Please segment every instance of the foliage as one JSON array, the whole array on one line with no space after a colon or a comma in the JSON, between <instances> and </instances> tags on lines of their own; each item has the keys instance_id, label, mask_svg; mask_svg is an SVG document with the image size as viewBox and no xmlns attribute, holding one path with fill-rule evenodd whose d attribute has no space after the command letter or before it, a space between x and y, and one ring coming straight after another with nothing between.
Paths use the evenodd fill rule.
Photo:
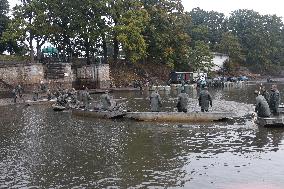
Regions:
<instances>
[{"instance_id":1,"label":"foliage","mask_svg":"<svg viewBox=\"0 0 284 189\"><path fill-rule=\"evenodd\" d=\"M129 10L122 15L119 21L119 26L118 24L115 28L116 33L118 34L117 38L120 43L121 43L124 50L126 54L126 58L135 63L136 62L141 59L145 57L147 53L146 52L147 45L144 39L143 34L145 27L146 26L149 19L148 14L144 9L140 8L139 9L135 9Z\"/></svg>"},{"instance_id":2,"label":"foliage","mask_svg":"<svg viewBox=\"0 0 284 189\"><path fill-rule=\"evenodd\" d=\"M190 59L190 65L193 70L198 71L206 71L206 72L212 68L213 66L213 61L212 63L213 56L208 45L203 41L196 41L194 47L191 52Z\"/></svg>"},{"instance_id":3,"label":"foliage","mask_svg":"<svg viewBox=\"0 0 284 189\"><path fill-rule=\"evenodd\" d=\"M245 55L245 63L249 66L256 65L263 70L268 69L269 65L274 64L278 65L281 61L280 56L283 52L283 48L281 48L282 41L281 40L281 35L283 24L280 18L274 15L262 15L252 10L238 10L234 11L229 19L229 28L232 32L239 40Z\"/></svg>"},{"instance_id":4,"label":"foliage","mask_svg":"<svg viewBox=\"0 0 284 189\"><path fill-rule=\"evenodd\" d=\"M1 0L0 3L0 40L2 37L3 33L6 29L8 25L9 19L7 15L9 10L9 5L7 0ZM6 43L2 40L1 39L0 46L0 53L2 53L6 50L6 46L8 44Z\"/></svg>"},{"instance_id":5,"label":"foliage","mask_svg":"<svg viewBox=\"0 0 284 189\"><path fill-rule=\"evenodd\" d=\"M24 53L29 50L32 61L33 57L34 43L38 53L45 42L53 44L59 51L64 60L70 60L74 57L85 57L88 63L97 56L103 55L104 62L111 60L115 63L119 63L120 55L125 55L126 61L131 63L140 62L149 62L171 67L172 69L188 71L197 70L206 70L212 68L212 52L216 51L230 55L228 66L232 70L239 65L245 65L249 67L258 67L260 72L270 71L284 64L284 29L282 19L274 15L262 15L252 10L241 9L233 12L228 18L222 13L214 11L206 11L199 8L193 9L189 12L184 12L181 0L102 0L98 1L88 0L77 1L73 0L22 0L20 5L14 7L11 20L7 17L8 7L7 0L2 0L0 4L0 33L1 37L0 52L7 50L12 53Z\"/></svg>"},{"instance_id":6,"label":"foliage","mask_svg":"<svg viewBox=\"0 0 284 189\"><path fill-rule=\"evenodd\" d=\"M223 33L220 43L216 45L216 48L218 52L226 54L230 57L230 61L237 62L241 62L245 59L244 58L242 54L242 51L241 46L239 42L237 37L235 36L230 32L227 32Z\"/></svg>"}]
</instances>

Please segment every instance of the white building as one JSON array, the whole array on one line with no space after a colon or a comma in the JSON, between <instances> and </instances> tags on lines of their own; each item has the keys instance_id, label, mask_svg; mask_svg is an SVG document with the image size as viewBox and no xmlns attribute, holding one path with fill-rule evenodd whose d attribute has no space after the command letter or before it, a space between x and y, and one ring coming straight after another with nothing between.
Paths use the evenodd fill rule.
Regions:
<instances>
[{"instance_id":1,"label":"white building","mask_svg":"<svg viewBox=\"0 0 284 189\"><path fill-rule=\"evenodd\" d=\"M222 69L226 60L229 60L229 56L225 54L215 52L211 53L213 54L213 59L212 61L214 65L211 70L212 71L217 71L221 69L221 67Z\"/></svg>"}]
</instances>

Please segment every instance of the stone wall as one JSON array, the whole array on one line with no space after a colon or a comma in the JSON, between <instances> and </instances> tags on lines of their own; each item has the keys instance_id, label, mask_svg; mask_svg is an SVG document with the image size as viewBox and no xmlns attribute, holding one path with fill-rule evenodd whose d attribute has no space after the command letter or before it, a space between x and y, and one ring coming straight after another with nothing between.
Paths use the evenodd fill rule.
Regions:
<instances>
[{"instance_id":1,"label":"stone wall","mask_svg":"<svg viewBox=\"0 0 284 189\"><path fill-rule=\"evenodd\" d=\"M20 84L24 87L26 91L30 91L34 89L35 86L38 86L41 81L42 81L47 84L48 84L49 88L54 89L58 87L68 88L72 87L72 83L74 79L73 74L71 67L71 64L66 63L62 63L62 71L63 77L61 77L57 78L53 76L53 77L48 76L48 65L38 64L9 64L1 63L0 66L0 81L2 82L2 86L4 85L14 87L19 84Z\"/></svg>"},{"instance_id":2,"label":"stone wall","mask_svg":"<svg viewBox=\"0 0 284 189\"><path fill-rule=\"evenodd\" d=\"M52 63L44 65L45 71L45 75L44 82L48 83L50 88L51 89L55 89L59 87L64 88L72 88L72 84L75 79L74 80L75 77L71 68L71 63Z\"/></svg>"},{"instance_id":3,"label":"stone wall","mask_svg":"<svg viewBox=\"0 0 284 189\"><path fill-rule=\"evenodd\" d=\"M83 88L81 87L86 86L89 88L109 88L110 86L109 66L108 64L100 64L96 65L86 65L79 68L76 68L76 84L77 88Z\"/></svg>"},{"instance_id":4,"label":"stone wall","mask_svg":"<svg viewBox=\"0 0 284 189\"><path fill-rule=\"evenodd\" d=\"M96 65L94 70L95 72L95 80L98 84L98 88L109 88L110 86L110 77L109 73L110 71L109 64L98 64L100 65Z\"/></svg>"},{"instance_id":5,"label":"stone wall","mask_svg":"<svg viewBox=\"0 0 284 189\"><path fill-rule=\"evenodd\" d=\"M87 79L94 80L95 76L94 73L94 66L92 65L88 65L78 68L77 69L77 79Z\"/></svg>"},{"instance_id":6,"label":"stone wall","mask_svg":"<svg viewBox=\"0 0 284 189\"><path fill-rule=\"evenodd\" d=\"M44 72L43 65L41 64L29 64L31 65L23 64L12 64L14 65L6 64L1 64L0 67L0 79L2 82L12 86L15 86L19 84L26 86L33 85L40 82L44 77Z\"/></svg>"},{"instance_id":7,"label":"stone wall","mask_svg":"<svg viewBox=\"0 0 284 189\"><path fill-rule=\"evenodd\" d=\"M73 85L81 87L86 84L90 88L109 88L110 84L109 68L109 64L91 65L86 65L82 67L71 69L71 63L61 63L39 64L16 64L0 63L0 80L1 86L9 86L14 87L19 84L23 85L27 91L31 90L41 82L47 83L50 89L55 89L58 87L67 88L71 88Z\"/></svg>"}]
</instances>

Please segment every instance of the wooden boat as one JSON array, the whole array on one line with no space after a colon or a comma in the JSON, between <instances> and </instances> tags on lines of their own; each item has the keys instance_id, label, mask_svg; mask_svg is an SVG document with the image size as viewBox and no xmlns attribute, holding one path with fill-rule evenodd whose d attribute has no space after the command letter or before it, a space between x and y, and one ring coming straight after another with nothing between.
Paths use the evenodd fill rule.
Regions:
<instances>
[{"instance_id":1,"label":"wooden boat","mask_svg":"<svg viewBox=\"0 0 284 189\"><path fill-rule=\"evenodd\" d=\"M146 121L167 122L203 122L220 121L224 121L231 118L235 116L235 114L227 112L190 112L186 113L180 112L127 112L125 117L128 118L140 121Z\"/></svg>"},{"instance_id":2,"label":"wooden boat","mask_svg":"<svg viewBox=\"0 0 284 189\"><path fill-rule=\"evenodd\" d=\"M257 117L255 122L260 126L268 127L283 126L284 126L284 117L283 115L279 115L279 116L261 117Z\"/></svg>"},{"instance_id":3,"label":"wooden boat","mask_svg":"<svg viewBox=\"0 0 284 189\"><path fill-rule=\"evenodd\" d=\"M66 107L56 104L53 104L52 107L54 111L61 111L66 110Z\"/></svg>"},{"instance_id":4,"label":"wooden boat","mask_svg":"<svg viewBox=\"0 0 284 189\"><path fill-rule=\"evenodd\" d=\"M76 109L74 109L73 111L72 109L72 114L78 116L88 117L99 118L111 119L120 118L124 117L126 115L126 111L109 111L93 110Z\"/></svg>"},{"instance_id":5,"label":"wooden boat","mask_svg":"<svg viewBox=\"0 0 284 189\"><path fill-rule=\"evenodd\" d=\"M57 101L55 100L57 99L50 99L52 100L44 99L40 99L42 100L32 101L34 100L29 100L25 101L25 105L29 106L34 105L39 105L48 104L52 104Z\"/></svg>"},{"instance_id":6,"label":"wooden boat","mask_svg":"<svg viewBox=\"0 0 284 189\"><path fill-rule=\"evenodd\" d=\"M128 87L124 87L122 88L111 88L112 91L122 91L120 92L127 91L140 91L140 88Z\"/></svg>"},{"instance_id":7,"label":"wooden boat","mask_svg":"<svg viewBox=\"0 0 284 189\"><path fill-rule=\"evenodd\" d=\"M89 93L92 94L99 94L107 92L110 92L108 93L112 92L112 89L89 89Z\"/></svg>"},{"instance_id":8,"label":"wooden boat","mask_svg":"<svg viewBox=\"0 0 284 189\"><path fill-rule=\"evenodd\" d=\"M279 107L279 111L280 113L284 113L284 104L280 104Z\"/></svg>"}]
</instances>

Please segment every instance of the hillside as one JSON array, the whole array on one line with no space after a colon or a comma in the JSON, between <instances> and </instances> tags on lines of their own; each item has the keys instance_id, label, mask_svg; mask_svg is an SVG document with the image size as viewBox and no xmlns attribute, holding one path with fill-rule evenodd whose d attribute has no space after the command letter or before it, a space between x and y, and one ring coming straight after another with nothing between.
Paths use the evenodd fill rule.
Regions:
<instances>
[{"instance_id":1,"label":"hillside","mask_svg":"<svg viewBox=\"0 0 284 189\"><path fill-rule=\"evenodd\" d=\"M151 64L142 63L132 64L128 64L124 62L120 62L116 64L110 63L110 76L115 86L120 87L125 87L130 86L132 85L134 81L141 81L144 85L147 81L155 83L156 84L165 84L165 83L169 78L169 74L171 70L170 68L165 65L161 64Z\"/></svg>"}]
</instances>

